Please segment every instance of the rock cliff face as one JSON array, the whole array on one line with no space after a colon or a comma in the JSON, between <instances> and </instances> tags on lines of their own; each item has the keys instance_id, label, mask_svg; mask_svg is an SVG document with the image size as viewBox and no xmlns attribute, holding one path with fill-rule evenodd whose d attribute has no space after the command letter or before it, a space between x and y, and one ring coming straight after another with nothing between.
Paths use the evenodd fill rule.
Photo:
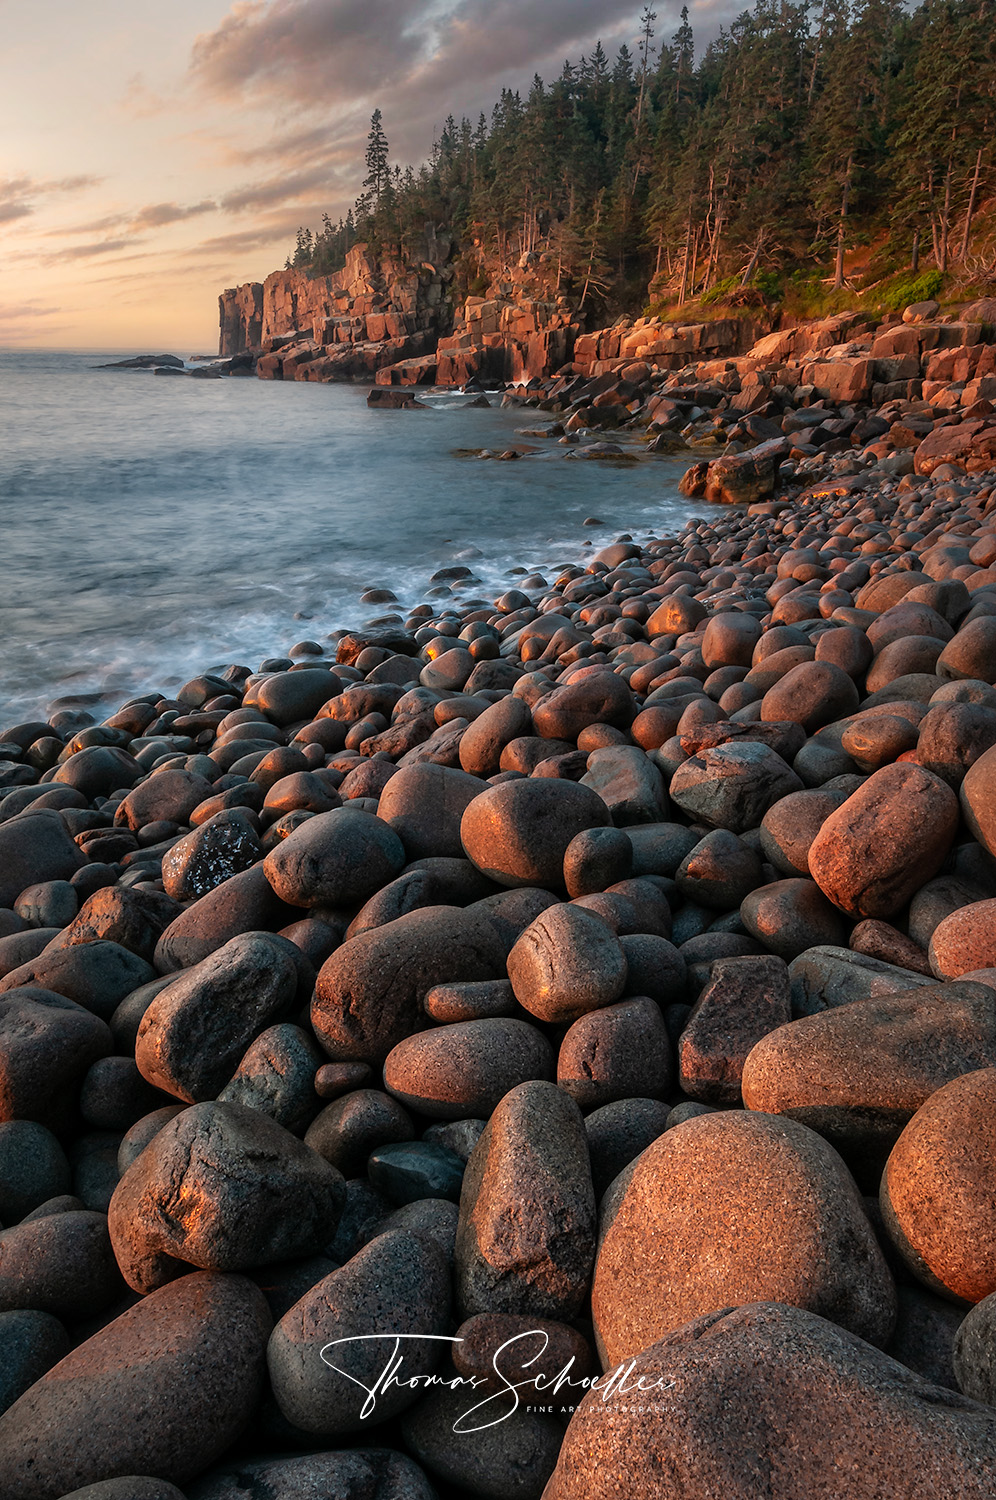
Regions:
<instances>
[{"instance_id":1,"label":"rock cliff face","mask_svg":"<svg viewBox=\"0 0 996 1500\"><path fill-rule=\"evenodd\" d=\"M694 325L663 324L657 319L619 319L612 327L585 333L583 317L559 291L550 258L526 254L514 267L489 267L484 295L455 295L454 242L427 226L418 259L408 262L393 256L376 257L363 243L351 248L344 267L332 275L312 277L302 270L279 270L264 280L224 291L219 299L221 357L245 359L261 378L321 381L371 379L384 386L462 385L474 378L487 382L523 384L558 372L599 375L638 360L662 369L678 369L694 360L740 354L763 330L741 319Z\"/></svg>"},{"instance_id":2,"label":"rock cliff face","mask_svg":"<svg viewBox=\"0 0 996 1500\"><path fill-rule=\"evenodd\" d=\"M330 357L335 365L349 365L352 351L365 350L356 360L358 376L369 372L366 366L388 363L434 348L439 335L450 331L453 323L453 306L449 297L451 240L427 230L418 263L409 263L393 257L375 257L363 243L353 246L342 269L330 275L313 277L298 269L273 272L263 283L249 283L223 292L219 299L221 357L229 357L252 349L268 356L291 341L313 346L313 358ZM376 356L366 348L369 344L379 346ZM339 372L349 379L349 369Z\"/></svg>"}]
</instances>

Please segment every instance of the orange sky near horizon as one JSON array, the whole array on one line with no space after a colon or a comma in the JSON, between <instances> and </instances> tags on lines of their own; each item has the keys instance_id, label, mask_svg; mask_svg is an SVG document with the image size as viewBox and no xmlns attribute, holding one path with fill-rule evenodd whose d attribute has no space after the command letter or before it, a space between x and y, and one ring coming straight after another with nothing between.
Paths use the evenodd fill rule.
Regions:
<instances>
[{"instance_id":1,"label":"orange sky near horizon","mask_svg":"<svg viewBox=\"0 0 996 1500\"><path fill-rule=\"evenodd\" d=\"M369 113L380 106L395 162L422 161L445 115L488 111L503 86L526 88L535 71L549 79L601 39L611 59L622 40L634 47L641 6L609 0L408 0L172 0L168 7L139 0L0 0L0 346L211 353L217 348L217 295L222 288L262 277L283 265L299 224L318 226L322 212L344 213L359 191ZM692 21L708 33L738 7L722 0L692 0ZM659 37L668 38L678 23L679 2L657 1Z\"/></svg>"}]
</instances>

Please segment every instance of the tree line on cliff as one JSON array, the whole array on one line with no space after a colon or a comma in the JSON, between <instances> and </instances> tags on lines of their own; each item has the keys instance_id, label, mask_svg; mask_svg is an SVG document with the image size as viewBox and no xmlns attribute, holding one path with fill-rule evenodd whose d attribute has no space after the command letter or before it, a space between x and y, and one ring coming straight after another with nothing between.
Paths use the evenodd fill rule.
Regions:
<instances>
[{"instance_id":1,"label":"tree line on cliff","mask_svg":"<svg viewBox=\"0 0 996 1500\"><path fill-rule=\"evenodd\" d=\"M412 256L427 221L448 227L460 243L464 290L483 292L497 269L538 254L558 287L583 302L623 305L646 296L679 306L693 297L747 303L775 294L788 278L841 289L853 251L865 246L864 273L880 277L904 268L927 289L947 274L984 287L996 277L990 202L996 118L996 0L925 0L912 11L899 0L757 0L698 55L686 8L671 39L656 36L657 14L645 8L633 50L623 46L611 63L600 44L548 84L536 76L527 96L504 89L489 118L447 120L428 161L417 167L393 167L380 110L372 117L362 194L345 219L300 232L288 264L323 273L337 269L357 238Z\"/></svg>"}]
</instances>

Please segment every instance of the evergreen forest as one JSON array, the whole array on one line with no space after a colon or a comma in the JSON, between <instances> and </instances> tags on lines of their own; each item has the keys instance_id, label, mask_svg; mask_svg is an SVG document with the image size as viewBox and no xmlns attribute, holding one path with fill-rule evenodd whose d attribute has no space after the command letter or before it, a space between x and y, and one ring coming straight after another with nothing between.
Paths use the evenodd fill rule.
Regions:
<instances>
[{"instance_id":1,"label":"evergreen forest","mask_svg":"<svg viewBox=\"0 0 996 1500\"><path fill-rule=\"evenodd\" d=\"M504 90L488 116L446 120L427 162L403 168L394 162L381 109L371 119L361 194L347 217L299 232L288 266L335 271L357 239L413 256L427 221L454 234L463 292L481 294L511 265L541 263L552 286L589 311L777 305L803 312L826 311L864 294L886 306L953 291L989 292L996 282L996 0L925 0L915 7L892 0L758 0L701 49L684 8L677 31L663 36L649 6L635 23L633 44L610 59L599 44L548 82L536 76L527 95Z\"/></svg>"}]
</instances>

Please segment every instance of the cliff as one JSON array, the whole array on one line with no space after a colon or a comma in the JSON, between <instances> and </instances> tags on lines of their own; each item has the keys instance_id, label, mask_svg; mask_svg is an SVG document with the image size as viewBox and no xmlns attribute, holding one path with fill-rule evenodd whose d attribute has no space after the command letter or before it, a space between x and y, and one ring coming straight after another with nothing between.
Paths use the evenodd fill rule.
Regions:
<instances>
[{"instance_id":1,"label":"cliff","mask_svg":"<svg viewBox=\"0 0 996 1500\"><path fill-rule=\"evenodd\" d=\"M250 351L271 354L276 341L310 339L316 348L334 356L376 344L379 362L390 362L432 349L439 336L453 326L453 306L450 296L452 240L427 226L417 261L408 262L392 255L374 256L364 243L353 245L342 269L330 275L312 276L302 269L273 272L263 283L249 283L222 292L219 298L220 356L227 358ZM360 366L375 357L358 358Z\"/></svg>"},{"instance_id":2,"label":"cliff","mask_svg":"<svg viewBox=\"0 0 996 1500\"><path fill-rule=\"evenodd\" d=\"M704 324L666 324L657 319L620 318L610 327L585 333L584 316L560 290L556 257L529 253L512 265L489 264L478 245L469 254L485 295L471 295L459 288L453 239L426 226L418 260L406 261L395 255L375 256L366 244L353 246L340 272L316 277L303 270L276 271L264 281L226 290L219 299L221 356L252 367L261 378L320 381L369 380L388 386L463 385L469 380L523 384L561 372L598 374L635 360L648 360L659 369L678 369L693 359L740 354L767 328L744 319L726 319ZM467 262L461 267L466 285Z\"/></svg>"}]
</instances>

